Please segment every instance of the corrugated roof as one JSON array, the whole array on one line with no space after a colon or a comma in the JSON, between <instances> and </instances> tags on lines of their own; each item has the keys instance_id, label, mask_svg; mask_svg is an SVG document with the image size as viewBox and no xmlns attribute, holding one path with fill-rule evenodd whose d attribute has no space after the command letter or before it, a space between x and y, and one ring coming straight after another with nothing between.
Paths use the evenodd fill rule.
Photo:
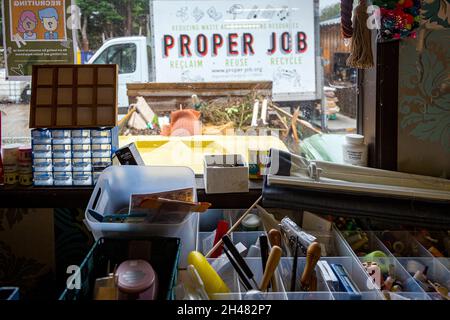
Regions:
<instances>
[{"instance_id":1,"label":"corrugated roof","mask_svg":"<svg viewBox=\"0 0 450 320\"><path fill-rule=\"evenodd\" d=\"M324 26L340 24L341 23L341 19L340 16L337 17L325 20L320 22L320 26Z\"/></svg>"}]
</instances>

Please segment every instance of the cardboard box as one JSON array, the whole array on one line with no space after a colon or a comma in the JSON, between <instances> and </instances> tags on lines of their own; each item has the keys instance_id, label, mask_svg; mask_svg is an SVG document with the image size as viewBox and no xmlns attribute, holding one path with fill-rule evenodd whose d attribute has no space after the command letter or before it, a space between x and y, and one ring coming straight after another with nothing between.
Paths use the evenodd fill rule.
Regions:
<instances>
[{"instance_id":1,"label":"cardboard box","mask_svg":"<svg viewBox=\"0 0 450 320\"><path fill-rule=\"evenodd\" d=\"M242 155L234 154L230 155L205 155L204 162L204 172L205 192L210 194L215 193L231 193L248 192L249 190L248 183L249 185L249 168Z\"/></svg>"},{"instance_id":2,"label":"cardboard box","mask_svg":"<svg viewBox=\"0 0 450 320\"><path fill-rule=\"evenodd\" d=\"M115 152L115 155L121 165L145 165L145 164L134 142L133 142L119 149Z\"/></svg>"}]
</instances>

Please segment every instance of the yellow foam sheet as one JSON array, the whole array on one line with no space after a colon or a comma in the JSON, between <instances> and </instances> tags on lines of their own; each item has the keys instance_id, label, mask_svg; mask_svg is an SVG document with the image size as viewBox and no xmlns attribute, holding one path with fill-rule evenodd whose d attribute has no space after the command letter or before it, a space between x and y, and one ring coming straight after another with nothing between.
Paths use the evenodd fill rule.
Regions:
<instances>
[{"instance_id":1,"label":"yellow foam sheet","mask_svg":"<svg viewBox=\"0 0 450 320\"><path fill-rule=\"evenodd\" d=\"M146 165L167 166L187 166L193 169L196 174L203 174L203 160L205 155L228 154L241 154L248 162L249 156L249 150L265 151L274 148L286 151L289 151L282 141L276 137L272 136L234 136L205 135L201 136L181 137L149 136L119 136L119 145L122 146L135 142L138 149Z\"/></svg>"}]
</instances>

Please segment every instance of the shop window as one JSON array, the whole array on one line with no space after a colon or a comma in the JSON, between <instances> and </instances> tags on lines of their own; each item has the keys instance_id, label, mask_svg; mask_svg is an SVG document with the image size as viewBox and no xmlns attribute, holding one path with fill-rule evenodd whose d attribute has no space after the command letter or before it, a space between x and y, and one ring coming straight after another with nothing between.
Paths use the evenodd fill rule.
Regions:
<instances>
[{"instance_id":1,"label":"shop window","mask_svg":"<svg viewBox=\"0 0 450 320\"><path fill-rule=\"evenodd\" d=\"M119 74L126 74L135 72L136 68L136 44L120 44L118 45L113 45L107 48L98 58L93 61L94 64L117 64L119 67Z\"/></svg>"},{"instance_id":2,"label":"shop window","mask_svg":"<svg viewBox=\"0 0 450 320\"><path fill-rule=\"evenodd\" d=\"M167 99L173 102L173 108L165 109L166 100L156 104L157 97L148 104L156 116L149 125L135 127L131 124L121 132L121 145L137 138L138 145L144 153L148 151L156 157L147 161L153 164L180 164L187 159L179 156L179 151L189 148L195 151L230 153L237 149L224 144L224 136L230 132L236 135L247 135L246 139L251 140L254 133L274 135L269 140L277 141L271 147L281 147L313 159L342 162L341 147L345 134L357 131L357 71L346 66L349 49L341 39L339 0L285 0L281 3L264 1L260 3L250 0L234 6L227 1L222 1L226 6L201 5L197 2L184 1L182 6L177 8L173 19L161 20L158 14L149 14L150 10L155 10L157 1L125 1L123 6L110 5L115 14L108 14L102 6L93 2L83 8L82 15L89 16L85 32L79 31L80 46L92 53L100 52L91 62L95 64L119 64L119 82L123 74L125 83L119 84L120 120L127 114L128 101L126 84L148 82L231 82L252 80L252 74L260 73L259 66L255 67L252 58L258 55L257 43L272 39L277 41L266 50L284 50L282 55L272 61L280 65L268 72L266 77L255 77L256 82L273 81L273 92L283 92L273 102L281 111L268 107L267 124L262 126L259 119L256 127L251 127L252 111L254 98L251 94L239 101L222 99L210 101L206 98L199 99L199 106L193 99L182 100L175 94ZM29 141L28 117L29 82L6 82L0 71L0 109L4 110L2 130L3 143ZM180 104L183 109L196 108L200 111L203 130L194 132L203 136L198 143L192 143L192 137L184 137L170 145L173 139L162 130L164 124L170 124L170 112L180 110ZM302 75L300 69L285 67L284 62L301 64L305 55L299 54L309 48L315 47L314 62L322 61L320 67L313 70L315 76L313 81ZM320 6L321 16L315 20L312 15L308 26L291 18L306 6L306 2ZM109 45L102 40L139 35L146 40L143 48L132 41ZM156 28L163 23L169 25L168 30L178 30L173 38L167 37L164 48L164 38L152 39ZM307 87L315 82L321 95L295 98L303 85ZM165 49L170 57L170 64L167 70L161 70L157 60L162 58ZM227 64L223 68L213 67L217 64L216 55L222 55ZM314 30L314 38L305 38L302 29ZM174 163L168 163L164 153L174 153ZM194 152L193 156L198 163L202 155ZM210 74L204 70L205 66L214 69ZM195 167L196 173L202 173L202 167ZM296 116L299 120L295 126L291 125ZM198 37L202 28L206 37ZM290 92L284 90L288 85L293 88ZM266 32L261 32L261 26L266 26ZM248 36L253 32L259 36L255 37ZM271 22L272 14L277 20ZM184 33L191 36L181 38ZM208 27L217 31L207 31ZM275 38L270 37L275 30Z\"/></svg>"}]
</instances>

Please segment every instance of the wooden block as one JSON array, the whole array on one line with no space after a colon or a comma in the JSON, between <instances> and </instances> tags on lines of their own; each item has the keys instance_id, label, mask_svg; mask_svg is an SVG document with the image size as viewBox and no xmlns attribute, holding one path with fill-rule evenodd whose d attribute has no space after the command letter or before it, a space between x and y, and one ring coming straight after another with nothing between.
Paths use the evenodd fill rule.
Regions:
<instances>
[{"instance_id":1,"label":"wooden block","mask_svg":"<svg viewBox=\"0 0 450 320\"><path fill-rule=\"evenodd\" d=\"M36 113L35 118L36 116L35 123L36 121L36 126L43 127L47 127L51 125L51 118L52 108L45 108L41 107L36 109Z\"/></svg>"},{"instance_id":2,"label":"wooden block","mask_svg":"<svg viewBox=\"0 0 450 320\"><path fill-rule=\"evenodd\" d=\"M72 103L72 88L58 88L58 93L57 104L60 105L71 105Z\"/></svg>"},{"instance_id":3,"label":"wooden block","mask_svg":"<svg viewBox=\"0 0 450 320\"><path fill-rule=\"evenodd\" d=\"M115 96L115 89L113 88L104 87L100 87L98 88L97 89L97 104L104 104L111 105L111 107L114 103Z\"/></svg>"},{"instance_id":4,"label":"wooden block","mask_svg":"<svg viewBox=\"0 0 450 320\"><path fill-rule=\"evenodd\" d=\"M117 126L117 65L56 65L33 65L30 111L30 128L55 128L73 126L71 127Z\"/></svg>"},{"instance_id":5,"label":"wooden block","mask_svg":"<svg viewBox=\"0 0 450 320\"><path fill-rule=\"evenodd\" d=\"M115 68L107 67L101 67L97 69L98 75L98 84L102 85L109 84L114 85L115 81L116 74L116 70Z\"/></svg>"},{"instance_id":6,"label":"wooden block","mask_svg":"<svg viewBox=\"0 0 450 320\"><path fill-rule=\"evenodd\" d=\"M93 103L93 89L91 88L78 88L78 100L77 98L78 105L83 104L87 104L92 105Z\"/></svg>"},{"instance_id":7,"label":"wooden block","mask_svg":"<svg viewBox=\"0 0 450 320\"><path fill-rule=\"evenodd\" d=\"M37 88L36 99L36 104L39 105L51 105L52 103L52 88Z\"/></svg>"},{"instance_id":8,"label":"wooden block","mask_svg":"<svg viewBox=\"0 0 450 320\"><path fill-rule=\"evenodd\" d=\"M38 85L51 85L53 81L53 68L42 68L38 69Z\"/></svg>"},{"instance_id":9,"label":"wooden block","mask_svg":"<svg viewBox=\"0 0 450 320\"><path fill-rule=\"evenodd\" d=\"M78 84L81 85L88 85L93 84L94 70L93 68L80 67L79 69L78 67Z\"/></svg>"},{"instance_id":10,"label":"wooden block","mask_svg":"<svg viewBox=\"0 0 450 320\"><path fill-rule=\"evenodd\" d=\"M77 126L87 126L94 125L93 121L92 120L93 111L92 107L78 107L77 112Z\"/></svg>"},{"instance_id":11,"label":"wooden block","mask_svg":"<svg viewBox=\"0 0 450 320\"><path fill-rule=\"evenodd\" d=\"M59 126L71 126L72 124L72 107L61 107L61 106L57 108L56 115L56 125Z\"/></svg>"},{"instance_id":12,"label":"wooden block","mask_svg":"<svg viewBox=\"0 0 450 320\"><path fill-rule=\"evenodd\" d=\"M109 107L98 107L97 110L97 123L100 125L111 123L114 119L112 119L114 116L113 106Z\"/></svg>"},{"instance_id":13,"label":"wooden block","mask_svg":"<svg viewBox=\"0 0 450 320\"><path fill-rule=\"evenodd\" d=\"M58 73L58 84L61 85L70 85L72 84L73 76L73 70L70 68L59 68Z\"/></svg>"}]
</instances>

